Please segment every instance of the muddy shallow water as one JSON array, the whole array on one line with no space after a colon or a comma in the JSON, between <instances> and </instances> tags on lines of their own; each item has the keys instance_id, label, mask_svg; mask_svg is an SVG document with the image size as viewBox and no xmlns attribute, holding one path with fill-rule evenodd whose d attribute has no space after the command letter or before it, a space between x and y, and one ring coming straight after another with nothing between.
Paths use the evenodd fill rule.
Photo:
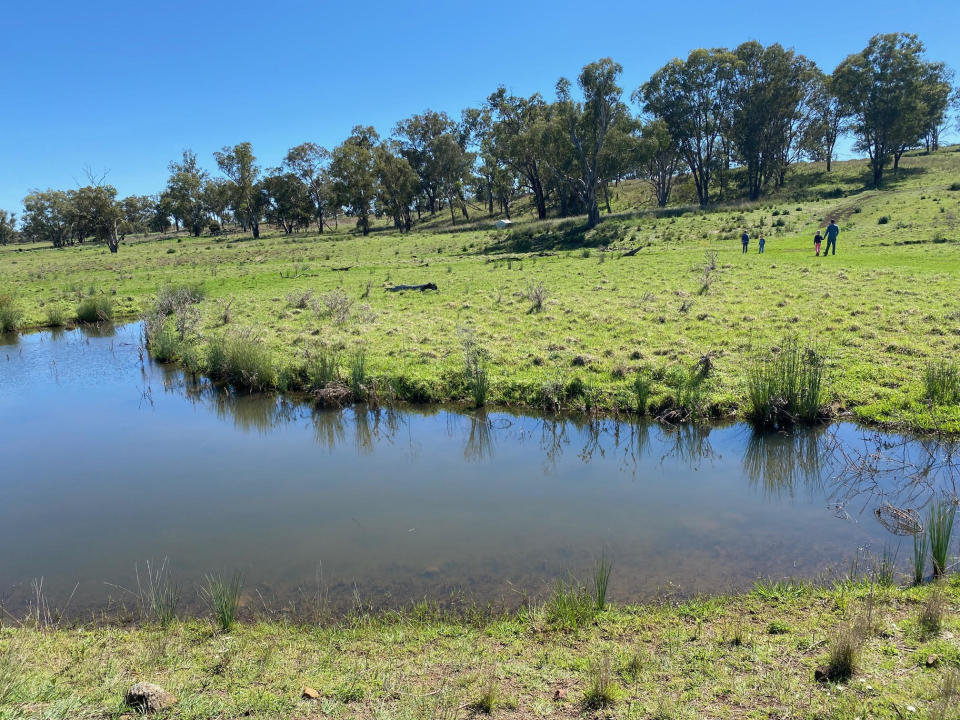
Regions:
<instances>
[{"instance_id":1,"label":"muddy shallow water","mask_svg":"<svg viewBox=\"0 0 960 720\"><path fill-rule=\"evenodd\" d=\"M866 432L849 423L793 434L756 435L746 426L668 428L647 424L436 408L327 411L269 395L240 395L146 360L136 324L93 332L39 333L0 341L0 601L13 613L30 603L39 580L51 606L82 612L114 602L132 603L137 574L165 561L189 598L205 573L243 571L247 601L279 607L320 591L335 607L361 601L382 607L459 592L477 600L513 603L572 573L585 578L601 552L614 561L611 595L620 600L746 588L758 577L813 576L829 570L844 571L859 549L898 543L871 514L873 500L838 506L836 446L855 447ZM899 555L904 561L911 550L904 540Z\"/></svg>"}]
</instances>

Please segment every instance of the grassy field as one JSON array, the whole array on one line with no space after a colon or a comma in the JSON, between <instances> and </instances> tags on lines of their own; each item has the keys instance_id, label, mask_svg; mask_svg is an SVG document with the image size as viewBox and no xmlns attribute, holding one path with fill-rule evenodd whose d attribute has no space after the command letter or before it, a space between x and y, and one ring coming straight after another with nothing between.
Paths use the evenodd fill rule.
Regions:
<instances>
[{"instance_id":1,"label":"grassy field","mask_svg":"<svg viewBox=\"0 0 960 720\"><path fill-rule=\"evenodd\" d=\"M946 583L908 589L844 582L821 588L787 582L758 584L750 594L596 610L588 595L586 603L556 596L544 605L505 615L467 614L452 618L426 606L388 615L365 616L335 625L269 620L239 624L226 633L203 621L84 627L0 626L0 718L72 719L134 717L123 701L126 690L138 680L157 683L178 697L179 703L155 716L177 718L296 718L449 719L488 714L501 718L588 717L679 719L684 718L957 718L960 707L960 575ZM301 698L305 686L316 690L316 699Z\"/></svg>"},{"instance_id":2,"label":"grassy field","mask_svg":"<svg viewBox=\"0 0 960 720\"><path fill-rule=\"evenodd\" d=\"M422 224L416 232L403 236L380 224L368 238L357 236L344 227L337 233L214 238L156 237L131 239L113 256L100 246L66 248L0 247L0 286L22 329L61 324L83 314L111 313L117 319L135 318L149 309L163 286L199 286L204 299L180 315L183 342L172 340L163 355L203 370L229 362L230 348L251 348L241 375L280 389L318 386L331 375L318 364L334 362L337 375L380 396L415 401L471 401L477 375L489 383L486 403L635 412L637 375L652 381L648 406L653 413L681 404L718 417L743 414L748 376L789 335L815 348L825 360L824 401L834 415L848 411L861 420L901 427L960 431L960 402L929 403L924 396L924 372L930 362L954 359L960 346L960 148L952 147L931 156L905 156L899 174L882 193L864 189L868 174L865 161L837 163L828 175L822 165L797 166L780 192L756 204L721 206L706 213L686 205L658 213L647 207L643 185L630 181L612 189L612 215L589 233L578 219L537 222L521 212L511 230L496 230L485 216L452 226L447 213ZM835 215L842 230L836 256L814 258L812 235ZM739 235L745 227L753 237L767 233L766 253L740 254ZM435 282L439 292L385 292L386 286ZM696 371L705 376L691 399L684 397L683 379Z\"/></svg>"}]
</instances>

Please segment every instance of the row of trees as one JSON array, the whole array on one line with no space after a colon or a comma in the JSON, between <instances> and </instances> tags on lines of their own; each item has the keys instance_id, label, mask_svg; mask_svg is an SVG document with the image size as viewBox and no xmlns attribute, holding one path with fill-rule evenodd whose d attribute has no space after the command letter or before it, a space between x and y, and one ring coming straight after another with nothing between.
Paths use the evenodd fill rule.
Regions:
<instances>
[{"instance_id":1,"label":"row of trees","mask_svg":"<svg viewBox=\"0 0 960 720\"><path fill-rule=\"evenodd\" d=\"M154 197L134 196L117 201L114 188L96 183L74 191L35 191L26 197L20 231L23 236L60 245L92 237L106 241L113 251L123 233L185 227L198 236L205 228L215 232L231 219L257 238L261 221L271 222L289 233L314 225L321 233L344 212L356 218L358 230L367 235L372 216L386 216L403 232L417 219L449 209L452 223L481 206L492 216L497 206L508 217L517 198L529 197L538 216L586 214L589 227L599 222L601 201L610 211L609 185L629 177L646 181L658 206L666 206L679 178L688 177L702 207L737 193L757 200L768 188L783 185L790 165L803 158L826 161L828 172L839 137L852 132L858 149L869 157L874 185L880 186L891 163L895 171L905 150L923 145L936 151L954 92L951 73L944 64L925 60L923 44L913 34L876 35L862 51L849 56L829 75L795 50L750 41L735 48L699 49L666 64L629 96L640 112L631 114L618 83L623 68L609 58L585 66L574 84L562 77L555 86L555 101L513 95L500 86L480 107L464 109L459 120L430 110L398 122L385 140L371 127L359 126L332 152L309 141L290 149L279 166L262 172L248 142L213 153L221 177L210 177L190 150L170 165L166 188ZM0 243L16 232L12 217L0 211Z\"/></svg>"}]
</instances>

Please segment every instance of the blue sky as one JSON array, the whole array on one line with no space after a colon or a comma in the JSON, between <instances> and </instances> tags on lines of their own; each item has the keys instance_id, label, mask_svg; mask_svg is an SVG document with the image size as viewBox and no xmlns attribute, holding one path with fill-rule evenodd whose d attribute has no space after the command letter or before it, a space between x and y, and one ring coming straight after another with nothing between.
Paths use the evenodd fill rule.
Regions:
<instances>
[{"instance_id":1,"label":"blue sky","mask_svg":"<svg viewBox=\"0 0 960 720\"><path fill-rule=\"evenodd\" d=\"M212 152L227 144L250 140L263 167L276 165L288 147L310 139L332 148L357 124L371 124L387 135L396 121L430 107L458 116L461 108L478 104L501 83L517 94L550 94L559 76L574 78L583 64L609 55L624 66L622 81L626 96L665 62L696 47L733 46L750 39L797 48L828 71L877 32L915 31L927 46L928 56L960 71L960 2L938 0L931 2L725 2L648 3L619 1L592 3L525 2L445 3L411 2L202 2L76 2L8 0L0 14L0 207L19 212L21 199L30 188L72 188L85 180L84 167L103 173L122 195L156 192L165 184L168 163L189 146L213 170Z\"/></svg>"}]
</instances>

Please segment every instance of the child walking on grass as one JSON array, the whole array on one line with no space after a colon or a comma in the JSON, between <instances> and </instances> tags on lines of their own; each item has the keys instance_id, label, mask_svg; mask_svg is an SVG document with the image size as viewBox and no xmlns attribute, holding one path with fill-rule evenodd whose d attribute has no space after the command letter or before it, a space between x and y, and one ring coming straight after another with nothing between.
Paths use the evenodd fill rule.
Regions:
<instances>
[{"instance_id":1,"label":"child walking on grass","mask_svg":"<svg viewBox=\"0 0 960 720\"><path fill-rule=\"evenodd\" d=\"M821 234L818 229L814 238L814 243L816 254L816 256L820 256L821 244L823 239Z\"/></svg>"},{"instance_id":2,"label":"child walking on grass","mask_svg":"<svg viewBox=\"0 0 960 720\"><path fill-rule=\"evenodd\" d=\"M758 253L760 254L764 253L765 243L765 238L763 234L761 234L758 241Z\"/></svg>"}]
</instances>

